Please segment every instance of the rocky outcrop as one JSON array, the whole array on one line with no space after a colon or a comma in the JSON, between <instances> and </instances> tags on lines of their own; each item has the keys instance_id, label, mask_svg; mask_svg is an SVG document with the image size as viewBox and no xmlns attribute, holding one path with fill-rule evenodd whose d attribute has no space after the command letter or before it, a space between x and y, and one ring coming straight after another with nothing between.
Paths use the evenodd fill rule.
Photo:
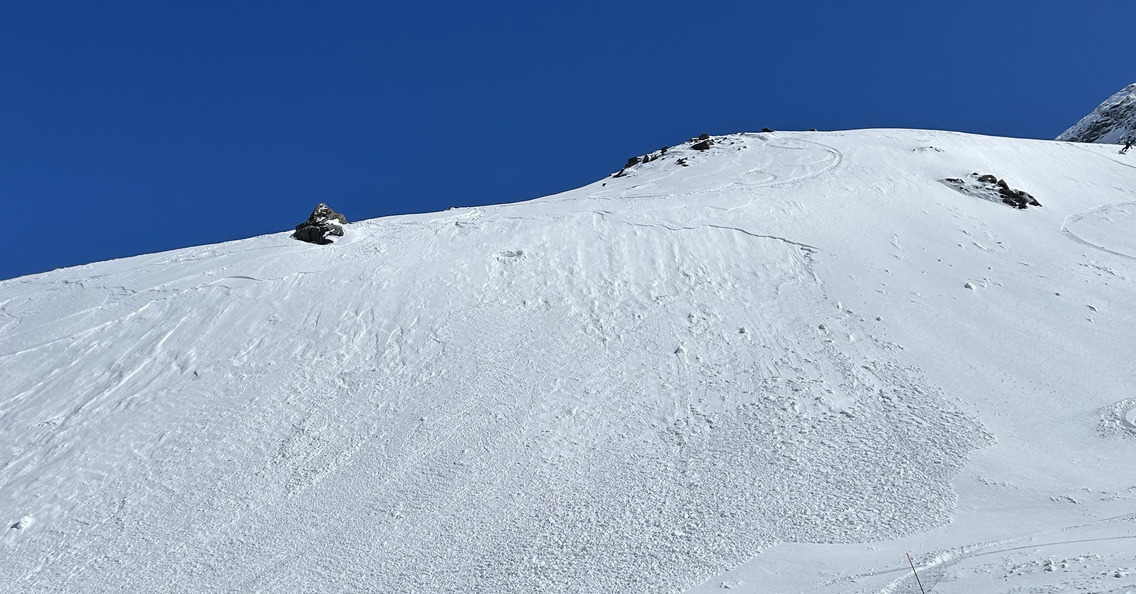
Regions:
<instances>
[{"instance_id":1,"label":"rocky outcrop","mask_svg":"<svg viewBox=\"0 0 1136 594\"><path fill-rule=\"evenodd\" d=\"M638 166L658 161L667 157L670 146L664 146L657 151L638 156L633 156L628 159L622 169L611 176L613 178L620 178L630 175ZM689 148L696 151L706 151L716 143L708 133L702 133L698 137L690 138ZM686 157L680 157L675 160L676 165L685 167L689 165Z\"/></svg>"},{"instance_id":2,"label":"rocky outcrop","mask_svg":"<svg viewBox=\"0 0 1136 594\"><path fill-rule=\"evenodd\" d=\"M972 173L964 179L956 178L947 178L941 182L964 194L996 202L1001 202L1019 209L1025 209L1029 206L1041 207L1041 204L1030 194L1022 190L1012 188L1005 180L991 174L984 174Z\"/></svg>"},{"instance_id":3,"label":"rocky outcrop","mask_svg":"<svg viewBox=\"0 0 1136 594\"><path fill-rule=\"evenodd\" d=\"M1136 82L1111 96L1081 120L1057 137L1058 141L1066 141L1092 143L1122 143L1136 136Z\"/></svg>"},{"instance_id":4,"label":"rocky outcrop","mask_svg":"<svg viewBox=\"0 0 1136 594\"><path fill-rule=\"evenodd\" d=\"M617 178L627 175L629 170L640 164L644 164L659 160L666 154L670 147L664 145L659 151L652 153L648 153L642 156L633 156L629 158L623 168L618 172L611 176Z\"/></svg>"},{"instance_id":5,"label":"rocky outcrop","mask_svg":"<svg viewBox=\"0 0 1136 594\"><path fill-rule=\"evenodd\" d=\"M344 236L343 226L347 223L346 218L332 209L324 203L320 203L306 221L296 226L293 237L298 240L321 245L333 243L332 236Z\"/></svg>"}]
</instances>

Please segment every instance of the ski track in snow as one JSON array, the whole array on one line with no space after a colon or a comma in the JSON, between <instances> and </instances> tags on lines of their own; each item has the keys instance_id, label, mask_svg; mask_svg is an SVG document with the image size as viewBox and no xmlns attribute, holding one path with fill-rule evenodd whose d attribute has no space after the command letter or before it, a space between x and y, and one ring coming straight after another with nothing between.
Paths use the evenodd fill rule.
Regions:
<instances>
[{"instance_id":1,"label":"ski track in snow","mask_svg":"<svg viewBox=\"0 0 1136 594\"><path fill-rule=\"evenodd\" d=\"M665 157L577 191L524 203L355 223L333 247L307 247L282 234L98 264L0 283L0 364L6 369L0 399L0 507L12 517L0 543L9 576L0 589L27 592L193 590L447 592L682 592L783 543L856 543L885 541L925 533L952 522L958 500L952 484L974 450L994 445L992 433L889 338L872 304L843 302L832 285L850 261L833 247L840 238L798 223L823 208L852 208L854 201L833 202L853 155L798 135L752 134L722 137L704 154L676 146ZM1108 214L1128 213L1128 202L1068 214L1060 231L1113 257L1126 254L1089 234L1115 239L1112 229L1085 226ZM948 568L1023 541L1004 540L946 552L924 567L934 588ZM912 241L887 233L898 270L921 262ZM890 133L905 144L927 133ZM881 591L902 591L898 576Z\"/></svg>"},{"instance_id":2,"label":"ski track in snow","mask_svg":"<svg viewBox=\"0 0 1136 594\"><path fill-rule=\"evenodd\" d=\"M1062 226L1062 231L1077 242L1113 255L1136 260L1136 241L1131 234L1126 234L1122 231L1136 228L1136 201L1113 204L1098 207L1067 217ZM1108 239L1098 239L1098 235Z\"/></svg>"},{"instance_id":3,"label":"ski track in snow","mask_svg":"<svg viewBox=\"0 0 1136 594\"><path fill-rule=\"evenodd\" d=\"M989 542L975 543L922 555L914 562L922 587L929 592L1009 591L1055 591L1125 592L1135 587L1127 573L1136 570L1136 558L1123 554L1091 552L1095 545L1123 543L1136 540L1136 514L1127 514L1078 525ZM907 563L831 580L810 592L847 592L889 594L919 590L919 586ZM1025 582L1028 586L1006 587L1015 581Z\"/></svg>"}]
</instances>

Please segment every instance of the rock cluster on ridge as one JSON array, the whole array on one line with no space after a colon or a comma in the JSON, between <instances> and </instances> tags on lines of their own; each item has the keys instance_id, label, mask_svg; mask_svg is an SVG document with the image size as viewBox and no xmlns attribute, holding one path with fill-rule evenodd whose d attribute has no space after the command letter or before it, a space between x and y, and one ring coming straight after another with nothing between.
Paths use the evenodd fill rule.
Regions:
<instances>
[{"instance_id":1,"label":"rock cluster on ridge","mask_svg":"<svg viewBox=\"0 0 1136 594\"><path fill-rule=\"evenodd\" d=\"M1136 135L1136 82L1111 96L1074 125L1058 136L1056 140L1063 141L1094 143L1122 143Z\"/></svg>"},{"instance_id":2,"label":"rock cluster on ridge","mask_svg":"<svg viewBox=\"0 0 1136 594\"><path fill-rule=\"evenodd\" d=\"M342 225L347 223L345 216L335 211L324 203L319 203L306 221L296 226L293 237L299 240L320 245L332 243L331 236L344 236Z\"/></svg>"},{"instance_id":3,"label":"rock cluster on ridge","mask_svg":"<svg viewBox=\"0 0 1136 594\"><path fill-rule=\"evenodd\" d=\"M631 169L639 165L653 162L663 158L671 148L668 144L657 151L646 153L641 156L636 155L629 158L621 170L613 174L611 178L618 178L623 177L629 173ZM707 151L714 143L711 137L708 133L702 133L698 137L689 139L690 148L696 151ZM686 157L676 159L675 164L685 167L688 166Z\"/></svg>"}]
</instances>

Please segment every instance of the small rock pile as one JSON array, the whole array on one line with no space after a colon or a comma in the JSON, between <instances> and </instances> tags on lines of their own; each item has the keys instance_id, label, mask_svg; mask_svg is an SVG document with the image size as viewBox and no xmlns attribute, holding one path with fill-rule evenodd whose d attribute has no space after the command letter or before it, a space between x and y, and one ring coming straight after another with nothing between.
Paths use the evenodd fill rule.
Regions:
<instances>
[{"instance_id":1,"label":"small rock pile","mask_svg":"<svg viewBox=\"0 0 1136 594\"><path fill-rule=\"evenodd\" d=\"M345 216L336 212L324 203L320 203L306 221L296 226L293 237L298 240L321 245L333 243L332 236L344 236L343 225L347 223Z\"/></svg>"},{"instance_id":2,"label":"small rock pile","mask_svg":"<svg viewBox=\"0 0 1136 594\"><path fill-rule=\"evenodd\" d=\"M664 145L660 150L653 153L649 153L642 156L633 156L629 158L623 168L611 177L615 178L622 177L627 174L627 170L641 163L648 163L660 159L666 154L670 147Z\"/></svg>"},{"instance_id":3,"label":"small rock pile","mask_svg":"<svg viewBox=\"0 0 1136 594\"><path fill-rule=\"evenodd\" d=\"M692 150L704 151L709 149L713 145L713 141L707 133L702 133L691 146Z\"/></svg>"},{"instance_id":4,"label":"small rock pile","mask_svg":"<svg viewBox=\"0 0 1136 594\"><path fill-rule=\"evenodd\" d=\"M664 146L657 151L640 156L631 156L620 171L612 175L613 178L619 178L628 175L632 169L641 164L646 164L663 158L671 147L669 146ZM705 151L710 149L715 143L709 134L703 133L697 137L690 139L690 149L697 151ZM689 166L687 162L687 158L683 157L676 160L676 164L684 167Z\"/></svg>"},{"instance_id":5,"label":"small rock pile","mask_svg":"<svg viewBox=\"0 0 1136 594\"><path fill-rule=\"evenodd\" d=\"M966 179L948 178L941 182L964 194L996 202L1001 202L1019 209L1025 209L1029 206L1041 207L1041 205L1033 196L1023 190L1013 189L1005 180L991 174L980 174L976 172L969 174Z\"/></svg>"}]
</instances>

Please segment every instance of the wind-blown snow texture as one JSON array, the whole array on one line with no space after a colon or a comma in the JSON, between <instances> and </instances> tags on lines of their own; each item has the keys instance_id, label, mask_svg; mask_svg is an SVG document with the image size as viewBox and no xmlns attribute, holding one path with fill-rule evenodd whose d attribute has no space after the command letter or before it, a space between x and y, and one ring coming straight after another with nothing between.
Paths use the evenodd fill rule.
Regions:
<instances>
[{"instance_id":1,"label":"wind-blown snow texture","mask_svg":"<svg viewBox=\"0 0 1136 594\"><path fill-rule=\"evenodd\" d=\"M1109 148L938 132L881 130L720 136L706 153L679 147L616 178L527 203L351 223L344 238L330 247L302 244L285 233L68 269L0 282L0 508L6 515L0 590L13 592L190 591L564 592L799 591L911 591L904 552L913 551L930 592L957 592L1037 583L1075 589L1135 588L1136 423L1134 413L1136 169ZM977 171L993 173L1036 195L1045 207L1020 211L958 193L939 181Z\"/></svg>"},{"instance_id":2,"label":"wind-blown snow texture","mask_svg":"<svg viewBox=\"0 0 1136 594\"><path fill-rule=\"evenodd\" d=\"M1136 138L1136 82L1111 96L1078 122L1060 135L1056 140L1091 143L1120 143Z\"/></svg>"}]
</instances>

